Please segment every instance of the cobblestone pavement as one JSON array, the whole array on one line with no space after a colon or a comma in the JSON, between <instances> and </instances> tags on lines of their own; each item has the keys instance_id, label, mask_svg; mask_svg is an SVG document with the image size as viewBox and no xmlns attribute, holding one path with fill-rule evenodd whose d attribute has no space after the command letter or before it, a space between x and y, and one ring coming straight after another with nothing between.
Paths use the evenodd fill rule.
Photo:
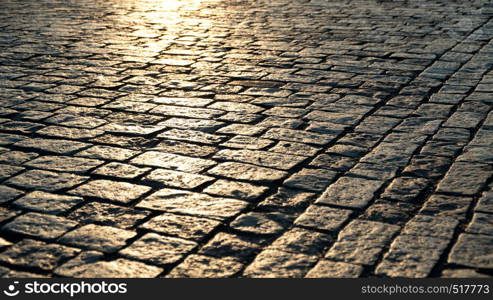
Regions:
<instances>
[{"instance_id":1,"label":"cobblestone pavement","mask_svg":"<svg viewBox=\"0 0 493 300\"><path fill-rule=\"evenodd\" d=\"M2 0L0 6L0 274L4 277L366 277L480 277L493 276L493 42L493 8L485 1L438 1L208 0L157 1L151 0Z\"/></svg>"}]
</instances>

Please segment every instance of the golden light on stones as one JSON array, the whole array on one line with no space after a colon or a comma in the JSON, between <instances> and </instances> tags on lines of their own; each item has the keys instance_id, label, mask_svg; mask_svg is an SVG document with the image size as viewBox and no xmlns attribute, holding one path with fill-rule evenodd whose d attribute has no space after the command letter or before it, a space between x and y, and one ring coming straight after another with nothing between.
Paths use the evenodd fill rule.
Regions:
<instances>
[{"instance_id":1,"label":"golden light on stones","mask_svg":"<svg viewBox=\"0 0 493 300\"><path fill-rule=\"evenodd\" d=\"M115 22L114 36L109 37L128 41L117 47L126 49L126 51L131 61L133 56L149 56L148 62L157 54L166 49L172 44L190 44L189 39L195 39L191 36L209 30L211 21L203 18L197 18L197 12L201 12L204 0L139 0L129 1L118 1L115 6L123 12L132 11L124 15L116 14L110 18ZM184 32L189 32L189 34L184 35ZM120 31L115 29L120 27ZM134 43L139 39L139 43ZM126 31L131 30L129 34Z\"/></svg>"},{"instance_id":2,"label":"golden light on stones","mask_svg":"<svg viewBox=\"0 0 493 300\"><path fill-rule=\"evenodd\" d=\"M138 1L132 1L128 4L135 7L140 11L146 23L164 25L172 25L180 23L182 21L182 16L189 12L198 10L203 0L163 0L159 1L151 0L140 0ZM134 22L140 22L137 18ZM134 14L130 14L129 16L136 15Z\"/></svg>"}]
</instances>

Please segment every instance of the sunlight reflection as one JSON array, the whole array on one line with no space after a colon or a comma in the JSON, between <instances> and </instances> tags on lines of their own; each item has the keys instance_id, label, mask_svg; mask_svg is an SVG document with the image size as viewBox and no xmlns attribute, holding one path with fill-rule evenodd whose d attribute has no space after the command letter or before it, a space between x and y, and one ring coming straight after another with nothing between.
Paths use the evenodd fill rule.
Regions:
<instances>
[{"instance_id":1,"label":"sunlight reflection","mask_svg":"<svg viewBox=\"0 0 493 300\"><path fill-rule=\"evenodd\" d=\"M138 38L144 38L138 46L132 51L140 51L158 52L168 47L170 43L180 37L185 28L200 26L198 27L207 27L208 21L193 18L194 12L199 11L204 0L163 0L159 1L153 0L127 0L125 1L120 1L112 7L125 10L126 14L116 16L115 21L121 23L133 25L131 36Z\"/></svg>"},{"instance_id":2,"label":"sunlight reflection","mask_svg":"<svg viewBox=\"0 0 493 300\"><path fill-rule=\"evenodd\" d=\"M136 13L132 13L127 17L131 18L134 16L141 14L144 19L140 20L149 24L156 24L160 25L164 24L169 25L173 25L182 21L181 19L182 15L191 11L195 11L199 9L203 0L163 0L159 1L153 0L136 0L132 1L121 1L116 7L136 9ZM135 23L139 21L138 19L134 19Z\"/></svg>"}]
</instances>

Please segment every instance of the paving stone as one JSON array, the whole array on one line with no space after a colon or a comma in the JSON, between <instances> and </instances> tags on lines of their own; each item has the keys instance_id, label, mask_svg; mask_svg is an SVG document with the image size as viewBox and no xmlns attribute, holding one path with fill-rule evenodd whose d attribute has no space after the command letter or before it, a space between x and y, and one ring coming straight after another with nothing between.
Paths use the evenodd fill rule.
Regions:
<instances>
[{"instance_id":1,"label":"paving stone","mask_svg":"<svg viewBox=\"0 0 493 300\"><path fill-rule=\"evenodd\" d=\"M469 145L472 146L481 146L485 147L490 146L493 144L492 140L493 136L493 131L490 126L486 125L479 129L474 136L474 138L470 141Z\"/></svg>"},{"instance_id":2,"label":"paving stone","mask_svg":"<svg viewBox=\"0 0 493 300\"><path fill-rule=\"evenodd\" d=\"M283 97L288 97L291 93L291 92L287 90L281 90L274 88L264 88L252 87L243 93L247 95L260 96Z\"/></svg>"},{"instance_id":3,"label":"paving stone","mask_svg":"<svg viewBox=\"0 0 493 300\"><path fill-rule=\"evenodd\" d=\"M479 200L479 201L476 208L475 207L475 211L477 211L489 213L493 213L493 191L489 191L484 193L483 194Z\"/></svg>"},{"instance_id":4,"label":"paving stone","mask_svg":"<svg viewBox=\"0 0 493 300\"><path fill-rule=\"evenodd\" d=\"M23 194L23 192L19 190L7 186L1 185L0 186L0 203L7 202L14 199Z\"/></svg>"},{"instance_id":5,"label":"paving stone","mask_svg":"<svg viewBox=\"0 0 493 300\"><path fill-rule=\"evenodd\" d=\"M178 105L188 106L195 107L201 107L205 106L213 101L214 100L203 98L202 98L195 97L191 98L169 97L159 97L153 99L153 102L161 104Z\"/></svg>"},{"instance_id":6,"label":"paving stone","mask_svg":"<svg viewBox=\"0 0 493 300\"><path fill-rule=\"evenodd\" d=\"M398 277L419 278L428 276L438 261L441 255L449 243L448 239L436 237L401 235L393 242L389 251L384 257L383 261L377 266L375 273L381 275L385 275L391 277Z\"/></svg>"},{"instance_id":7,"label":"paving stone","mask_svg":"<svg viewBox=\"0 0 493 300\"><path fill-rule=\"evenodd\" d=\"M221 144L221 146L223 146L233 148L252 150L260 150L265 148L275 143L271 140L259 138L246 136L236 136Z\"/></svg>"},{"instance_id":8,"label":"paving stone","mask_svg":"<svg viewBox=\"0 0 493 300\"><path fill-rule=\"evenodd\" d=\"M36 133L44 136L58 138L65 138L74 140L83 139L88 139L103 135L104 131L96 129L91 129L77 128L57 126L48 126L36 131Z\"/></svg>"},{"instance_id":9,"label":"paving stone","mask_svg":"<svg viewBox=\"0 0 493 300\"><path fill-rule=\"evenodd\" d=\"M203 184L214 180L214 178L207 176L176 171L161 169L156 169L147 175L144 179L145 180L162 183L167 186L180 188L191 189L195 188Z\"/></svg>"},{"instance_id":10,"label":"paving stone","mask_svg":"<svg viewBox=\"0 0 493 300\"><path fill-rule=\"evenodd\" d=\"M58 139L48 139L34 138L30 138L18 142L14 144L15 146L29 149L33 149L45 151L58 154L71 154L82 149L90 146L90 144L68 140Z\"/></svg>"},{"instance_id":11,"label":"paving stone","mask_svg":"<svg viewBox=\"0 0 493 300\"><path fill-rule=\"evenodd\" d=\"M405 166L409 161L411 155L418 147L418 145L410 143L411 144L389 143L381 143L369 153L361 159L361 162L387 165L401 167Z\"/></svg>"},{"instance_id":12,"label":"paving stone","mask_svg":"<svg viewBox=\"0 0 493 300\"><path fill-rule=\"evenodd\" d=\"M453 217L453 218L461 221L465 219L468 211L473 201L473 199L469 197L461 197L445 195L435 194L430 197L425 203L419 213L426 215L430 215L440 217Z\"/></svg>"},{"instance_id":13,"label":"paving stone","mask_svg":"<svg viewBox=\"0 0 493 300\"><path fill-rule=\"evenodd\" d=\"M22 209L29 210L37 212L57 215L62 214L77 205L83 202L83 199L79 197L63 195L59 195L40 191L34 191L13 202L13 206L14 205Z\"/></svg>"},{"instance_id":14,"label":"paving stone","mask_svg":"<svg viewBox=\"0 0 493 300\"><path fill-rule=\"evenodd\" d=\"M384 134L401 122L401 119L390 117L374 116L370 116L364 120L355 127L355 132L359 132L379 134Z\"/></svg>"},{"instance_id":15,"label":"paving stone","mask_svg":"<svg viewBox=\"0 0 493 300\"><path fill-rule=\"evenodd\" d=\"M171 118L163 122L161 122L158 124L168 127L182 129L196 130L206 132L212 132L218 129L224 125L225 123L212 120L197 119L183 118Z\"/></svg>"},{"instance_id":16,"label":"paving stone","mask_svg":"<svg viewBox=\"0 0 493 300\"><path fill-rule=\"evenodd\" d=\"M79 173L84 173L100 165L105 162L98 160L73 157L59 156L41 156L24 164L30 167L41 169L64 172Z\"/></svg>"},{"instance_id":17,"label":"paving stone","mask_svg":"<svg viewBox=\"0 0 493 300\"><path fill-rule=\"evenodd\" d=\"M345 136L338 140L339 143L344 144L369 148L373 148L379 141L382 137L380 135L365 133L349 133L345 135L343 135Z\"/></svg>"},{"instance_id":18,"label":"paving stone","mask_svg":"<svg viewBox=\"0 0 493 300\"><path fill-rule=\"evenodd\" d=\"M78 116L67 114L57 114L45 120L45 122L53 124L66 126L69 127L74 127L91 129L97 127L106 123L106 121L98 118L83 116Z\"/></svg>"},{"instance_id":19,"label":"paving stone","mask_svg":"<svg viewBox=\"0 0 493 300\"><path fill-rule=\"evenodd\" d=\"M190 255L179 265L172 270L167 276L170 278L225 278L233 276L242 269L243 265L235 260L230 258L216 258L200 255Z\"/></svg>"},{"instance_id":20,"label":"paving stone","mask_svg":"<svg viewBox=\"0 0 493 300\"><path fill-rule=\"evenodd\" d=\"M413 111L412 109L406 108L396 107L389 105L385 105L381 107L380 107L378 111L374 113L376 114L374 115L382 116L398 118L405 118L409 116Z\"/></svg>"},{"instance_id":21,"label":"paving stone","mask_svg":"<svg viewBox=\"0 0 493 300\"><path fill-rule=\"evenodd\" d=\"M337 112L333 112L317 110L311 112L304 117L307 119L317 121L324 121L329 120L334 123L351 126L356 124L362 118L360 115L348 113Z\"/></svg>"},{"instance_id":22,"label":"paving stone","mask_svg":"<svg viewBox=\"0 0 493 300\"><path fill-rule=\"evenodd\" d=\"M205 245L200 249L199 254L202 254L215 257L230 257L237 260L241 261L247 258L252 256L261 249L261 241L257 238L252 238L247 236L237 235L222 232L217 234Z\"/></svg>"},{"instance_id":23,"label":"paving stone","mask_svg":"<svg viewBox=\"0 0 493 300\"><path fill-rule=\"evenodd\" d=\"M297 94L294 94L287 98L267 97L257 97L250 103L269 107L281 106L284 107L301 107L306 106L309 102L305 100L294 97Z\"/></svg>"},{"instance_id":24,"label":"paving stone","mask_svg":"<svg viewBox=\"0 0 493 300\"><path fill-rule=\"evenodd\" d=\"M66 234L58 240L59 242L65 244L76 247L112 253L117 251L121 248L125 246L126 241L137 234L134 232L112 227L89 224L76 229Z\"/></svg>"},{"instance_id":25,"label":"paving stone","mask_svg":"<svg viewBox=\"0 0 493 300\"><path fill-rule=\"evenodd\" d=\"M369 206L364 213L361 218L368 220L392 224L401 224L407 222L411 218L413 214L418 208L412 204L404 202L396 202L379 199Z\"/></svg>"},{"instance_id":26,"label":"paving stone","mask_svg":"<svg viewBox=\"0 0 493 300\"><path fill-rule=\"evenodd\" d=\"M127 203L137 199L143 195L151 190L151 188L146 186L132 184L124 182L120 182L108 180L92 180L68 192L71 194L86 197L92 197L114 201L116 202Z\"/></svg>"},{"instance_id":27,"label":"paving stone","mask_svg":"<svg viewBox=\"0 0 493 300\"><path fill-rule=\"evenodd\" d=\"M343 229L339 234L336 242L324 256L330 260L341 261L349 263L368 265L373 265L382 253L384 249L398 231L400 229L399 226L375 222L371 221L355 220Z\"/></svg>"},{"instance_id":28,"label":"paving stone","mask_svg":"<svg viewBox=\"0 0 493 300\"><path fill-rule=\"evenodd\" d=\"M426 236L433 237L445 238L450 240L453 235L455 230L459 223L455 218L447 217L442 217L421 215L417 215L408 222L402 230L401 234L408 235Z\"/></svg>"},{"instance_id":29,"label":"paving stone","mask_svg":"<svg viewBox=\"0 0 493 300\"><path fill-rule=\"evenodd\" d=\"M83 253L54 270L56 274L67 277L84 278L151 278L156 277L164 270L154 266L150 266L143 263L120 258L110 261L106 261L102 253L94 251L83 252Z\"/></svg>"},{"instance_id":30,"label":"paving stone","mask_svg":"<svg viewBox=\"0 0 493 300\"><path fill-rule=\"evenodd\" d=\"M283 209L292 210L296 210L306 206L308 202L312 200L315 196L315 194L307 192L285 188L281 187L277 193L267 198L259 204L259 208L264 208L272 210Z\"/></svg>"},{"instance_id":31,"label":"paving stone","mask_svg":"<svg viewBox=\"0 0 493 300\"><path fill-rule=\"evenodd\" d=\"M248 204L247 202L225 198L214 197L204 194L172 189L162 189L157 192L152 194L138 204L137 207L144 208L166 212L194 215L221 219L231 217L245 209Z\"/></svg>"},{"instance_id":32,"label":"paving stone","mask_svg":"<svg viewBox=\"0 0 493 300\"><path fill-rule=\"evenodd\" d=\"M120 110L124 111L141 112L146 112L150 110L156 106L157 105L146 103L144 103L136 101L128 101L124 100L120 101L117 100L102 106L102 108Z\"/></svg>"},{"instance_id":33,"label":"paving stone","mask_svg":"<svg viewBox=\"0 0 493 300\"><path fill-rule=\"evenodd\" d=\"M328 149L327 149L326 153L331 153L343 156L351 157L356 159L361 157L365 155L370 150L367 148L352 145L340 144L336 144Z\"/></svg>"},{"instance_id":34,"label":"paving stone","mask_svg":"<svg viewBox=\"0 0 493 300\"><path fill-rule=\"evenodd\" d=\"M256 122L260 120L261 119L261 115L257 114L246 114L233 112L229 112L218 118L218 119L222 121L229 122L240 123L251 124ZM264 126L269 126L266 124L259 124L257 125Z\"/></svg>"},{"instance_id":35,"label":"paving stone","mask_svg":"<svg viewBox=\"0 0 493 300\"><path fill-rule=\"evenodd\" d=\"M454 163L445 176L440 182L437 188L437 192L451 193L463 195L472 195L477 194L488 179L493 173L492 167L488 165L476 164Z\"/></svg>"},{"instance_id":36,"label":"paving stone","mask_svg":"<svg viewBox=\"0 0 493 300\"><path fill-rule=\"evenodd\" d=\"M349 220L350 215L352 214L352 210L339 209L328 207L315 205L311 205L306 209L304 213L299 216L295 221L294 224L298 226L320 230L335 232L341 228L344 223Z\"/></svg>"},{"instance_id":37,"label":"paving stone","mask_svg":"<svg viewBox=\"0 0 493 300\"><path fill-rule=\"evenodd\" d=\"M292 228L284 233L278 238L270 245L269 244L268 249L272 249L280 251L289 252L294 254L298 254L300 253L310 255L318 255L322 254L323 250L331 244L333 240L330 235L317 232L305 229L299 228Z\"/></svg>"},{"instance_id":38,"label":"paving stone","mask_svg":"<svg viewBox=\"0 0 493 300\"><path fill-rule=\"evenodd\" d=\"M308 278L355 278L360 277L363 272L363 267L358 265L341 262L335 262L327 260L320 260L315 266L315 267L308 272L305 277Z\"/></svg>"},{"instance_id":39,"label":"paving stone","mask_svg":"<svg viewBox=\"0 0 493 300\"><path fill-rule=\"evenodd\" d=\"M4 239L5 238L0 238L0 247L4 248L5 247L12 246L13 243L9 241Z\"/></svg>"},{"instance_id":40,"label":"paving stone","mask_svg":"<svg viewBox=\"0 0 493 300\"><path fill-rule=\"evenodd\" d=\"M309 111L306 110L301 108L281 107L273 107L263 112L263 114L268 115L272 115L280 117L293 118L297 118L302 116L309 112Z\"/></svg>"},{"instance_id":41,"label":"paving stone","mask_svg":"<svg viewBox=\"0 0 493 300\"><path fill-rule=\"evenodd\" d=\"M30 170L7 180L5 183L26 189L37 189L50 192L70 188L86 181L88 177L67 173L60 172L56 173L48 171L36 170Z\"/></svg>"},{"instance_id":42,"label":"paving stone","mask_svg":"<svg viewBox=\"0 0 493 300\"><path fill-rule=\"evenodd\" d=\"M314 265L317 260L317 257L303 254L296 254L274 250L265 250L259 254L251 264L244 270L243 274L245 277L264 278L273 278L277 277L284 278L296 278L303 277L306 272Z\"/></svg>"},{"instance_id":43,"label":"paving stone","mask_svg":"<svg viewBox=\"0 0 493 300\"><path fill-rule=\"evenodd\" d=\"M17 234L21 234L42 239L52 239L57 238L77 225L75 222L65 219L65 218L48 215L37 213L28 213L17 217L12 221L3 226L2 230Z\"/></svg>"},{"instance_id":44,"label":"paving stone","mask_svg":"<svg viewBox=\"0 0 493 300\"><path fill-rule=\"evenodd\" d=\"M121 163L115 162L111 162L100 167L94 170L91 174L95 174L110 177L122 178L129 179L133 179L149 171L151 168L140 168L132 165Z\"/></svg>"},{"instance_id":45,"label":"paving stone","mask_svg":"<svg viewBox=\"0 0 493 300\"><path fill-rule=\"evenodd\" d=\"M321 169L309 169L305 168L289 177L288 179L284 181L283 185L292 188L297 188L306 190L314 192L320 192L324 190L334 179L336 177L337 173L333 171Z\"/></svg>"},{"instance_id":46,"label":"paving stone","mask_svg":"<svg viewBox=\"0 0 493 300\"><path fill-rule=\"evenodd\" d=\"M212 161L203 159L183 156L173 154L154 151L150 151L142 154L133 159L131 162L138 165L152 166L156 167L160 167L173 170L185 172L196 173L215 165L216 163Z\"/></svg>"},{"instance_id":47,"label":"paving stone","mask_svg":"<svg viewBox=\"0 0 493 300\"><path fill-rule=\"evenodd\" d=\"M274 128L268 130L263 136L264 138L278 140L289 141L294 142L311 144L318 145L325 145L329 143L331 139L326 137L325 135L298 130L287 129L283 128Z\"/></svg>"},{"instance_id":48,"label":"paving stone","mask_svg":"<svg viewBox=\"0 0 493 300\"><path fill-rule=\"evenodd\" d=\"M3 165L0 164L0 180L3 180L12 176L19 173L24 170L24 168L15 166Z\"/></svg>"},{"instance_id":49,"label":"paving stone","mask_svg":"<svg viewBox=\"0 0 493 300\"><path fill-rule=\"evenodd\" d=\"M433 140L450 142L463 143L467 142L470 138L471 134L469 130L462 128L450 128L444 127L446 128L442 128L433 136Z\"/></svg>"},{"instance_id":50,"label":"paving stone","mask_svg":"<svg viewBox=\"0 0 493 300\"><path fill-rule=\"evenodd\" d=\"M429 136L424 133L416 132L392 132L385 137L382 142L385 143L395 144L398 143L405 145L410 144L422 145L427 139L428 137Z\"/></svg>"},{"instance_id":51,"label":"paving stone","mask_svg":"<svg viewBox=\"0 0 493 300\"><path fill-rule=\"evenodd\" d=\"M316 133L325 135L327 138L334 139L340 136L343 131L348 128L349 125L339 124L330 122L322 121L318 120L320 121L309 121L309 125L306 129L307 131L314 132Z\"/></svg>"},{"instance_id":52,"label":"paving stone","mask_svg":"<svg viewBox=\"0 0 493 300\"><path fill-rule=\"evenodd\" d=\"M442 278L490 278L492 277L485 274L483 274L479 273L472 269L449 269L442 271Z\"/></svg>"},{"instance_id":53,"label":"paving stone","mask_svg":"<svg viewBox=\"0 0 493 300\"><path fill-rule=\"evenodd\" d=\"M382 181L351 177L342 177L331 185L329 187L316 202L320 204L331 204L339 206L358 209L366 206L374 196L374 193L383 185Z\"/></svg>"},{"instance_id":54,"label":"paving stone","mask_svg":"<svg viewBox=\"0 0 493 300\"><path fill-rule=\"evenodd\" d=\"M419 201L418 196L425 191L429 184L428 180L424 178L404 177L396 177L390 184L381 195L382 198L405 202L415 202Z\"/></svg>"},{"instance_id":55,"label":"paving stone","mask_svg":"<svg viewBox=\"0 0 493 300\"><path fill-rule=\"evenodd\" d=\"M268 235L272 235L277 234L281 232L285 229L291 224L291 220L288 216L278 213L268 213L253 212L241 215L230 224L231 228L241 231L251 233Z\"/></svg>"},{"instance_id":56,"label":"paving stone","mask_svg":"<svg viewBox=\"0 0 493 300\"><path fill-rule=\"evenodd\" d=\"M207 172L212 175L221 176L234 179L258 182L270 182L275 181L287 176L286 172L263 167L256 166L248 164L239 163L231 162L226 162L218 165Z\"/></svg>"},{"instance_id":57,"label":"paving stone","mask_svg":"<svg viewBox=\"0 0 493 300\"><path fill-rule=\"evenodd\" d=\"M155 264L162 265L171 264L176 262L182 258L185 254L189 252L198 245L194 242L193 242L177 238L160 236L160 235L153 233L148 233L143 236L124 249L118 252L122 255L131 259L139 260Z\"/></svg>"},{"instance_id":58,"label":"paving stone","mask_svg":"<svg viewBox=\"0 0 493 300\"><path fill-rule=\"evenodd\" d=\"M187 156L198 157L204 157L208 156L213 153L217 150L214 146L210 146L194 144L178 141L169 140L165 140L156 145L155 149L166 153L170 153L179 154Z\"/></svg>"},{"instance_id":59,"label":"paving stone","mask_svg":"<svg viewBox=\"0 0 493 300\"><path fill-rule=\"evenodd\" d=\"M394 166L390 166L377 164L365 163L357 163L352 169L348 171L347 175L349 176L380 180L385 180L393 178L397 173L398 167Z\"/></svg>"},{"instance_id":60,"label":"paving stone","mask_svg":"<svg viewBox=\"0 0 493 300\"><path fill-rule=\"evenodd\" d=\"M53 93L72 94L80 91L84 88L81 87L69 85L59 85L59 86L46 90L48 92Z\"/></svg>"},{"instance_id":61,"label":"paving stone","mask_svg":"<svg viewBox=\"0 0 493 300\"><path fill-rule=\"evenodd\" d=\"M226 137L221 135L212 134L194 130L188 130L172 129L158 135L158 138L162 138L181 141L192 142L196 142L200 143L205 144L215 145L225 141Z\"/></svg>"},{"instance_id":62,"label":"paving stone","mask_svg":"<svg viewBox=\"0 0 493 300\"><path fill-rule=\"evenodd\" d=\"M29 279L32 278L49 278L52 276L46 275L42 275L38 273L25 272L12 270L5 268L5 274L2 275L3 278L10 278L14 279L23 278Z\"/></svg>"},{"instance_id":63,"label":"paving stone","mask_svg":"<svg viewBox=\"0 0 493 300\"><path fill-rule=\"evenodd\" d=\"M0 222L4 222L20 214L21 212L21 211L13 209L9 209L2 207L0 207Z\"/></svg>"},{"instance_id":64,"label":"paving stone","mask_svg":"<svg viewBox=\"0 0 493 300\"><path fill-rule=\"evenodd\" d=\"M397 131L419 133L430 135L434 134L436 132L443 121L434 117L412 117L405 120L396 127L394 129Z\"/></svg>"},{"instance_id":65,"label":"paving stone","mask_svg":"<svg viewBox=\"0 0 493 300\"><path fill-rule=\"evenodd\" d=\"M426 103L421 105L420 105L416 111L414 112L418 115L422 116L431 117L446 118L450 112L453 106L452 105L440 104L436 104Z\"/></svg>"},{"instance_id":66,"label":"paving stone","mask_svg":"<svg viewBox=\"0 0 493 300\"><path fill-rule=\"evenodd\" d=\"M153 62L153 63L169 65L174 66L188 66L192 64L193 62L194 61L187 60L169 59L161 59Z\"/></svg>"},{"instance_id":67,"label":"paving stone","mask_svg":"<svg viewBox=\"0 0 493 300\"><path fill-rule=\"evenodd\" d=\"M357 162L354 158L352 158L335 154L321 154L314 159L310 164L310 166L318 168L325 168L343 172L347 171L353 167Z\"/></svg>"},{"instance_id":68,"label":"paving stone","mask_svg":"<svg viewBox=\"0 0 493 300\"><path fill-rule=\"evenodd\" d=\"M218 101L208 106L208 108L219 109L229 111L244 113L257 113L264 110L263 108L252 104L247 103L227 102L222 101Z\"/></svg>"},{"instance_id":69,"label":"paving stone","mask_svg":"<svg viewBox=\"0 0 493 300\"><path fill-rule=\"evenodd\" d=\"M463 153L457 158L457 161L464 162L474 162L492 164L493 162L493 156L491 152L491 147L483 147L467 146L463 149Z\"/></svg>"},{"instance_id":70,"label":"paving stone","mask_svg":"<svg viewBox=\"0 0 493 300\"><path fill-rule=\"evenodd\" d=\"M483 116L485 115L472 112L455 112L444 124L444 126L451 127L468 128L472 128L476 127L479 122L485 117Z\"/></svg>"},{"instance_id":71,"label":"paving stone","mask_svg":"<svg viewBox=\"0 0 493 300\"><path fill-rule=\"evenodd\" d=\"M78 156L85 157L102 160L110 160L123 161L128 159L134 156L139 152L131 150L117 147L103 146L97 145L84 150L75 154Z\"/></svg>"},{"instance_id":72,"label":"paving stone","mask_svg":"<svg viewBox=\"0 0 493 300\"><path fill-rule=\"evenodd\" d=\"M266 128L278 128L276 127L285 128L292 130L300 127L303 123L304 122L295 118L285 118L273 116L269 116L263 120L259 123L256 125ZM275 134L277 132L274 132L274 136Z\"/></svg>"},{"instance_id":73,"label":"paving stone","mask_svg":"<svg viewBox=\"0 0 493 300\"><path fill-rule=\"evenodd\" d=\"M149 212L115 205L106 203L92 202L86 204L72 212L67 216L68 218L76 221L81 224L85 224L94 223L126 229L132 227L150 214Z\"/></svg>"},{"instance_id":74,"label":"paving stone","mask_svg":"<svg viewBox=\"0 0 493 300\"><path fill-rule=\"evenodd\" d=\"M0 133L0 145L9 145L14 144L20 141L27 139L27 137L21 135L2 133Z\"/></svg>"},{"instance_id":75,"label":"paving stone","mask_svg":"<svg viewBox=\"0 0 493 300\"><path fill-rule=\"evenodd\" d=\"M471 222L466 229L466 232L470 233L474 233L488 235L493 235L493 225L492 227L493 219L493 215L491 214L479 213L475 213Z\"/></svg>"},{"instance_id":76,"label":"paving stone","mask_svg":"<svg viewBox=\"0 0 493 300\"><path fill-rule=\"evenodd\" d=\"M430 99L431 102L442 103L456 104L460 102L460 101L464 99L464 95L456 94L437 93L437 94L432 95L432 96Z\"/></svg>"},{"instance_id":77,"label":"paving stone","mask_svg":"<svg viewBox=\"0 0 493 300\"><path fill-rule=\"evenodd\" d=\"M204 193L239 199L249 200L253 200L259 197L266 192L270 188L263 186L259 186L246 183L225 180L221 180L221 179L216 181L203 190Z\"/></svg>"},{"instance_id":78,"label":"paving stone","mask_svg":"<svg viewBox=\"0 0 493 300\"><path fill-rule=\"evenodd\" d=\"M0 154L0 163L4 163L12 165L22 165L23 163L33 159L39 156L38 154L30 152L14 151L10 151Z\"/></svg>"},{"instance_id":79,"label":"paving stone","mask_svg":"<svg viewBox=\"0 0 493 300\"><path fill-rule=\"evenodd\" d=\"M445 174L451 164L451 160L445 157L419 155L421 156L414 156L411 160L408 166L403 170L403 174L406 175L422 177L427 178L438 178Z\"/></svg>"},{"instance_id":80,"label":"paving stone","mask_svg":"<svg viewBox=\"0 0 493 300\"><path fill-rule=\"evenodd\" d=\"M305 157L289 155L287 154L280 154L264 151L242 150L221 150L212 158L222 160L230 160L257 165L264 167L274 168L284 170L288 170L294 167L302 162L305 158Z\"/></svg>"},{"instance_id":81,"label":"paving stone","mask_svg":"<svg viewBox=\"0 0 493 300\"><path fill-rule=\"evenodd\" d=\"M285 153L294 155L305 156L312 156L316 154L320 149L306 144L300 143L288 142L284 141L280 141L273 147L268 150L273 152L280 153Z\"/></svg>"},{"instance_id":82,"label":"paving stone","mask_svg":"<svg viewBox=\"0 0 493 300\"><path fill-rule=\"evenodd\" d=\"M2 123L0 125L0 130L10 132L25 134L31 133L36 131L41 128L42 128L42 125L38 123L27 122L17 121L12 121L8 122Z\"/></svg>"},{"instance_id":83,"label":"paving stone","mask_svg":"<svg viewBox=\"0 0 493 300\"><path fill-rule=\"evenodd\" d=\"M184 239L201 240L208 236L211 232L221 224L219 221L201 217L190 216L166 213L164 213L149 220L140 226L142 228L164 234L179 237Z\"/></svg>"},{"instance_id":84,"label":"paving stone","mask_svg":"<svg viewBox=\"0 0 493 300\"><path fill-rule=\"evenodd\" d=\"M43 242L27 239L25 239L16 244L0 254L0 261L13 265L18 265L31 268L36 268L48 271L53 269L60 263L78 254L81 250L55 244L48 244Z\"/></svg>"},{"instance_id":85,"label":"paving stone","mask_svg":"<svg viewBox=\"0 0 493 300\"><path fill-rule=\"evenodd\" d=\"M83 156L97 159L123 161L140 153L136 151L142 147L148 147L151 142L155 142L154 140L146 139L142 137L137 137L109 134L104 134L104 135L93 138L90 141L94 143L98 143L105 144L95 146L76 154L76 156Z\"/></svg>"},{"instance_id":86,"label":"paving stone","mask_svg":"<svg viewBox=\"0 0 493 300\"><path fill-rule=\"evenodd\" d=\"M438 156L452 157L456 156L463 147L464 143L449 142L445 141L440 141L432 140L425 144L420 153L421 155Z\"/></svg>"},{"instance_id":87,"label":"paving stone","mask_svg":"<svg viewBox=\"0 0 493 300\"><path fill-rule=\"evenodd\" d=\"M264 131L266 129L265 128L258 126L254 125L242 124L230 124L230 125L223 127L216 131L217 133L224 134L232 134L250 136L258 134Z\"/></svg>"},{"instance_id":88,"label":"paving stone","mask_svg":"<svg viewBox=\"0 0 493 300\"><path fill-rule=\"evenodd\" d=\"M163 130L167 127L163 125L148 125L132 124L111 123L97 128L106 132L113 133L122 133L139 136L144 136L149 135Z\"/></svg>"}]
</instances>

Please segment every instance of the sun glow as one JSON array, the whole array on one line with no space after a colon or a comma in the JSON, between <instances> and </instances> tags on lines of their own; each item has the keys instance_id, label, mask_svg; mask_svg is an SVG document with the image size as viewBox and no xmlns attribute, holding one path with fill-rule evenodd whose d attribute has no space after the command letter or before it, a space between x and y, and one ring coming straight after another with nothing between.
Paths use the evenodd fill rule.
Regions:
<instances>
[{"instance_id":1,"label":"sun glow","mask_svg":"<svg viewBox=\"0 0 493 300\"><path fill-rule=\"evenodd\" d=\"M201 8L204 0L127 0L123 1L116 1L112 7L114 10L109 18L114 22L113 36L107 37L112 40L120 40L120 45L115 47L123 49L129 57L137 53L141 56L145 56L146 52L151 57L169 47L171 43L176 43L177 39L182 39L185 45L187 36L183 36L184 29L195 28L192 32L196 33L208 28L210 21L202 19L197 19L196 14ZM123 13L113 13L120 11Z\"/></svg>"}]
</instances>

